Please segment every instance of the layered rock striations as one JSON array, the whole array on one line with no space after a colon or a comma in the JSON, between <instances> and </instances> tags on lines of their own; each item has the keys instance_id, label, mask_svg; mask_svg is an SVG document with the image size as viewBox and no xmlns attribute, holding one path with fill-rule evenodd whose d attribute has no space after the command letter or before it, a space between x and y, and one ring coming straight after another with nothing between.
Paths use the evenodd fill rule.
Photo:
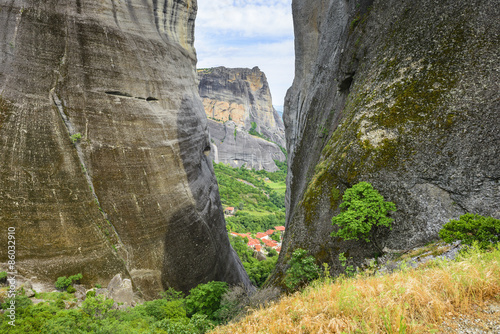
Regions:
<instances>
[{"instance_id":1,"label":"layered rock striations","mask_svg":"<svg viewBox=\"0 0 500 334\"><path fill-rule=\"evenodd\" d=\"M307 249L321 263L329 263L335 272L343 271L337 255L344 252L349 264L359 265L365 256L372 256L378 251L370 243L332 239L331 218L338 213L343 191L361 181L371 182L386 199L396 204L393 229L383 231L377 237L377 242L388 250L405 250L436 239L442 224L467 212L500 217L500 101L498 92L499 72L499 1L363 0L353 1L293 0L293 10L296 39L296 78L286 97L284 118L289 156L287 198L287 230L274 281L282 277L292 251L299 247Z\"/></svg>"},{"instance_id":2,"label":"layered rock striations","mask_svg":"<svg viewBox=\"0 0 500 334\"><path fill-rule=\"evenodd\" d=\"M186 291L199 283L214 280L250 284L247 276L228 240L216 182L211 163L207 157L210 147L205 114L197 91L193 37L196 1L88 1L65 2L55 1L32 2L16 1L0 1L0 225L5 232L10 225L16 229L16 267L21 274L37 276L53 282L59 276L81 272L87 282L107 283L116 273L131 278L134 284L146 296L155 296L158 290L169 286ZM1 262L7 262L7 247L0 249ZM1 244L6 245L7 233L1 233Z\"/></svg>"},{"instance_id":3,"label":"layered rock striations","mask_svg":"<svg viewBox=\"0 0 500 334\"><path fill-rule=\"evenodd\" d=\"M274 160L285 161L285 156L279 146L285 147L284 126L281 118L273 107L271 95L265 74L257 66L252 69L216 67L218 68L202 69L198 70L199 90L208 119L209 129L212 140L212 152L211 156L215 162L227 163L234 167L240 167L244 164L248 167L273 171L277 170Z\"/></svg>"}]
</instances>

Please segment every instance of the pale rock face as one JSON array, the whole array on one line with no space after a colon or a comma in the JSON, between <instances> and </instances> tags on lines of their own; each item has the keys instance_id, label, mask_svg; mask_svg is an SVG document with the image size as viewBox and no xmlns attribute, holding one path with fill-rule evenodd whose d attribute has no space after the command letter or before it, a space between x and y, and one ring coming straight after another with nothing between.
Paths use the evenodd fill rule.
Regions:
<instances>
[{"instance_id":1,"label":"pale rock face","mask_svg":"<svg viewBox=\"0 0 500 334\"><path fill-rule=\"evenodd\" d=\"M251 135L231 121L226 122L222 124L209 119L208 127L211 138L211 148L210 159L216 163L224 163L229 164L233 167L238 168L243 166L260 170L264 169L268 171L273 172L278 170L274 160L285 161L285 155L277 145L266 140Z\"/></svg>"},{"instance_id":2,"label":"pale rock face","mask_svg":"<svg viewBox=\"0 0 500 334\"><path fill-rule=\"evenodd\" d=\"M285 161L285 157L279 146L285 147L284 126L282 121L272 104L272 99L265 74L256 67L252 69L216 67L218 68L198 69L199 89L206 115L209 119L209 130L212 141L212 158L217 162L227 163L234 167L240 167L245 164L248 168L263 169L274 172L278 169L273 160ZM252 121L256 124L255 130L273 142L266 141L258 137L249 135L249 131L252 127Z\"/></svg>"},{"instance_id":3,"label":"pale rock face","mask_svg":"<svg viewBox=\"0 0 500 334\"><path fill-rule=\"evenodd\" d=\"M395 220L394 227L378 235L378 243L391 249L404 250L435 240L442 225L466 212L471 212L500 218L500 129L498 84L499 80L498 38L500 6L495 1L367 0L354 1L294 0L292 4L295 28L296 57L295 80L286 97L284 117L289 155L289 170L287 183L287 231L274 278L276 285L286 268L286 261L297 247L306 248L321 263L330 263L334 274L342 271L338 256L342 251L350 257L350 264L360 264L366 256L372 256L377 251L370 243L335 240L329 234L334 230L330 218L338 214L343 192L349 187L361 181L369 181L386 199L395 203L398 209L392 216Z\"/></svg>"},{"instance_id":4,"label":"pale rock face","mask_svg":"<svg viewBox=\"0 0 500 334\"><path fill-rule=\"evenodd\" d=\"M15 226L18 245L17 270L53 281L59 276L82 273L85 281L105 284L117 273L130 277L146 296L156 296L158 291L169 286L186 291L199 283L214 280L250 284L242 265L229 244L216 182L211 163L204 154L210 147L205 113L197 91L193 39L193 28L197 8L196 1L179 1L160 2L150 1L94 1L58 2L0 1L0 157L0 224L3 230ZM74 146L68 137L80 133L82 138ZM0 261L7 261L6 249L0 249ZM6 245L6 232L0 236L1 243Z\"/></svg>"}]
</instances>

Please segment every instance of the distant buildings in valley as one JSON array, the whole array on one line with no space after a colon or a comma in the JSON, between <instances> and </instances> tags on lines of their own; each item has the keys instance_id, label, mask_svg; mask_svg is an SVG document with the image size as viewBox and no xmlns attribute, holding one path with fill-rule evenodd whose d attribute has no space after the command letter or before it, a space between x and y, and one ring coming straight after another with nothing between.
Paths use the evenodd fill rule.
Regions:
<instances>
[{"instance_id":1,"label":"distant buildings in valley","mask_svg":"<svg viewBox=\"0 0 500 334\"><path fill-rule=\"evenodd\" d=\"M281 243L282 238L282 234L285 230L285 226L275 226L275 229L270 229L265 232L258 232L253 239L251 233L247 233L243 234L234 232L229 233L233 236L236 236L249 239L247 245L251 248L258 252L262 252L262 247L268 247L273 249L280 253L281 249L282 241ZM281 234L279 242L274 240L272 240L270 236L276 232L280 232Z\"/></svg>"}]
</instances>

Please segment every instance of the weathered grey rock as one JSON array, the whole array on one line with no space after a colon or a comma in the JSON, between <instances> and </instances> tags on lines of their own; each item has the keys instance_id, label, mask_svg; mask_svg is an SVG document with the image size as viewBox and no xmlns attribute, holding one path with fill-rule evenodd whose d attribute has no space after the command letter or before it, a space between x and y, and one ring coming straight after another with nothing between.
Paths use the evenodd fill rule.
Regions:
<instances>
[{"instance_id":1,"label":"weathered grey rock","mask_svg":"<svg viewBox=\"0 0 500 334\"><path fill-rule=\"evenodd\" d=\"M198 70L199 90L209 122L209 131L212 141L212 149L211 158L218 162L227 163L234 167L241 167L244 163L248 168L263 169L270 171L278 170L273 160L285 161L285 156L278 145L285 147L284 125L279 115L272 105L272 99L267 80L265 75L257 66L252 69L218 67ZM271 141L264 142L261 138L248 134L253 122L256 126L255 130Z\"/></svg>"},{"instance_id":2,"label":"weathered grey rock","mask_svg":"<svg viewBox=\"0 0 500 334\"><path fill-rule=\"evenodd\" d=\"M466 212L500 217L500 101L498 92L499 72L499 1L367 0L355 1L293 0L293 9L296 37L296 78L286 97L284 118L289 156L289 167L287 195L287 231L274 279L276 283L286 268L286 261L296 247L306 248L320 262L329 262L335 272L341 271L338 254L344 251L357 264L377 251L372 245L362 242L334 240L330 237L332 216L338 214L341 197L345 189L361 181L369 181L386 199L395 203L398 209L392 216L395 220L394 228L380 233L378 243L392 249L408 249L437 238L437 232L448 220Z\"/></svg>"},{"instance_id":3,"label":"weathered grey rock","mask_svg":"<svg viewBox=\"0 0 500 334\"><path fill-rule=\"evenodd\" d=\"M18 244L16 263L18 271L54 282L59 277L82 272L84 283L97 282L104 284L118 273L131 278L146 296L156 296L158 291L169 286L186 291L199 283L214 280L250 284L242 266L229 244L212 166L204 153L210 147L204 110L197 91L193 29L197 6L196 1L78 1L74 2L3 0L0 4L0 225L4 232L10 226L15 227ZM6 262L7 255L7 247L0 248L0 262ZM80 141L73 145L69 135L81 134ZM0 243L6 245L7 233L1 233Z\"/></svg>"},{"instance_id":4,"label":"weathered grey rock","mask_svg":"<svg viewBox=\"0 0 500 334\"><path fill-rule=\"evenodd\" d=\"M257 170L264 169L271 172L278 170L274 160L283 161L286 159L284 154L277 145L266 140L251 135L232 121L228 121L223 124L212 120L208 120L208 127L211 138L211 150L209 158L216 163L224 163L229 164L234 167L240 167L244 165L249 168L253 168Z\"/></svg>"},{"instance_id":5,"label":"weathered grey rock","mask_svg":"<svg viewBox=\"0 0 500 334\"><path fill-rule=\"evenodd\" d=\"M108 291L108 297L112 299L118 303L122 303L126 306L134 306L136 302L133 289L131 279L122 279L121 275L117 274L109 283L107 287Z\"/></svg>"}]
</instances>

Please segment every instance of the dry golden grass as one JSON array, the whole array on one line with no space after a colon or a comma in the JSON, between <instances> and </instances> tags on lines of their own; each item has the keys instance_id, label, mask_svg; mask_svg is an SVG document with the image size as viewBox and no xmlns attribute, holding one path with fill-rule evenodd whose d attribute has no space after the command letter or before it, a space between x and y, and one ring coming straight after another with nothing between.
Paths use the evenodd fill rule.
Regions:
<instances>
[{"instance_id":1,"label":"dry golden grass","mask_svg":"<svg viewBox=\"0 0 500 334\"><path fill-rule=\"evenodd\" d=\"M425 333L440 332L440 326L444 319L453 315L472 313L475 304L481 306L488 300L500 301L500 246L490 252L482 253L475 250L453 262L438 261L426 264L425 268L405 270L388 275L367 277L359 276L355 278L337 280L333 282L316 282L303 291L286 297L264 309L256 310L238 322L216 328L212 333L354 333Z\"/></svg>"}]
</instances>

